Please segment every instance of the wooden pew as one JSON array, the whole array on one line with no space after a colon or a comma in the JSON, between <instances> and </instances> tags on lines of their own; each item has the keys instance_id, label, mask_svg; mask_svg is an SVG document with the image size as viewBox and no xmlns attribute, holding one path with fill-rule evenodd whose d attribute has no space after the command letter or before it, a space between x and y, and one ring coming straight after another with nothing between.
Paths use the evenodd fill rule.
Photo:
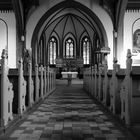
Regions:
<instances>
[{"instance_id":1,"label":"wooden pew","mask_svg":"<svg viewBox=\"0 0 140 140\"><path fill-rule=\"evenodd\" d=\"M13 86L11 82L9 80L8 75L9 69L7 65L7 59L8 55L7 54L7 50L3 50L2 54L1 73L1 90L0 94L1 92L0 97L1 101L0 104L1 102L0 107L1 105L0 120L1 126L5 127L9 122L9 121L13 120L13 117L12 106L14 94L13 90Z\"/></svg>"},{"instance_id":2,"label":"wooden pew","mask_svg":"<svg viewBox=\"0 0 140 140\"><path fill-rule=\"evenodd\" d=\"M121 118L124 120L125 124L129 126L132 125L133 127L140 123L140 108L139 110L140 102L140 66L132 66L132 64L133 60L131 59L132 55L130 50L128 50L127 55L126 65L126 69L125 74L126 72L125 78L121 87L120 95L121 99Z\"/></svg>"}]
</instances>

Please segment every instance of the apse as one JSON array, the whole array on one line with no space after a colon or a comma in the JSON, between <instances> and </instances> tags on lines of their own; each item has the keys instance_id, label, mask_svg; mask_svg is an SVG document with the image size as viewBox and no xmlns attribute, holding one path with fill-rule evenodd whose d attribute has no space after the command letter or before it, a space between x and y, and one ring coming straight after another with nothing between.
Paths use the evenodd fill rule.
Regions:
<instances>
[{"instance_id":1,"label":"apse","mask_svg":"<svg viewBox=\"0 0 140 140\"><path fill-rule=\"evenodd\" d=\"M87 37L89 42L89 51L90 53L88 54L89 60L86 61L90 63L91 63L93 58L92 58L91 54L95 54L94 53L96 46L97 39L98 37L98 41L101 36L98 35L99 31L99 29L94 27L97 26L93 20L92 20L90 16L84 13L83 11L72 8L69 8L59 11L52 15L46 23L43 30L40 33L38 49L38 52L43 51L39 54L42 54L43 52L48 54L47 56L37 54L38 55L37 58L39 58L38 62L44 64L48 62L52 58L49 58L50 54L47 53L50 51L50 46L49 48L50 43L50 39L53 37L56 38L56 58L64 57L66 54L66 40L71 39L72 39L74 47L73 48L73 53L75 58L79 58L83 57L83 48L82 44L83 38ZM44 40L44 35L46 44L41 46L42 42L41 40ZM45 48L40 50L39 48L43 48L41 47L45 46Z\"/></svg>"}]
</instances>

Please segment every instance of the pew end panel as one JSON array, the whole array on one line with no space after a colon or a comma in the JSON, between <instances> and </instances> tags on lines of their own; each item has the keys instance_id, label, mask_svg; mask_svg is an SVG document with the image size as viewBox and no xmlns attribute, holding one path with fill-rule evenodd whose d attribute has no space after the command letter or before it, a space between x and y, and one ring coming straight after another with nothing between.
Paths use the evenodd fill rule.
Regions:
<instances>
[{"instance_id":1,"label":"pew end panel","mask_svg":"<svg viewBox=\"0 0 140 140\"><path fill-rule=\"evenodd\" d=\"M131 74L132 80L132 96L131 105L132 103L131 108L131 118L132 124L135 124L140 123L140 66L134 66L133 65Z\"/></svg>"},{"instance_id":2,"label":"pew end panel","mask_svg":"<svg viewBox=\"0 0 140 140\"><path fill-rule=\"evenodd\" d=\"M9 75L8 76L10 81L13 85L14 96L13 101L12 107L13 111L13 114L17 115L18 113L18 102L19 104L18 95L18 69L9 69Z\"/></svg>"}]
</instances>

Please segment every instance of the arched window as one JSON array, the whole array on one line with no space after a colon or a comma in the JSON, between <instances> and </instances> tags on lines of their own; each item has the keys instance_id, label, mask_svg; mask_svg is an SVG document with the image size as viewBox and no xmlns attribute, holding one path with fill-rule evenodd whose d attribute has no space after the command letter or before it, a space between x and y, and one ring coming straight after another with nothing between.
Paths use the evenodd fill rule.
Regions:
<instances>
[{"instance_id":1,"label":"arched window","mask_svg":"<svg viewBox=\"0 0 140 140\"><path fill-rule=\"evenodd\" d=\"M50 64L56 64L55 60L56 58L56 52L57 42L56 38L52 37L51 38L49 42L49 52Z\"/></svg>"},{"instance_id":2,"label":"arched window","mask_svg":"<svg viewBox=\"0 0 140 140\"><path fill-rule=\"evenodd\" d=\"M72 38L68 38L66 41L65 46L65 51L66 49L65 53L67 54L65 54L66 58L73 58L74 56L74 40L73 42Z\"/></svg>"},{"instance_id":3,"label":"arched window","mask_svg":"<svg viewBox=\"0 0 140 140\"><path fill-rule=\"evenodd\" d=\"M89 64L89 53L90 45L89 40L86 36L83 40L82 44L83 50L83 56L84 64Z\"/></svg>"}]
</instances>

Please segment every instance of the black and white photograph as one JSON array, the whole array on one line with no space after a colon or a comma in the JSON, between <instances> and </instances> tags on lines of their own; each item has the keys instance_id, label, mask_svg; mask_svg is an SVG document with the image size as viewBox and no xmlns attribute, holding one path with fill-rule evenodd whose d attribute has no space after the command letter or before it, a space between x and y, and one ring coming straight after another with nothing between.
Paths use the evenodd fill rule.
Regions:
<instances>
[{"instance_id":1,"label":"black and white photograph","mask_svg":"<svg viewBox=\"0 0 140 140\"><path fill-rule=\"evenodd\" d=\"M140 0L0 0L0 140L140 140L140 47Z\"/></svg>"}]
</instances>

